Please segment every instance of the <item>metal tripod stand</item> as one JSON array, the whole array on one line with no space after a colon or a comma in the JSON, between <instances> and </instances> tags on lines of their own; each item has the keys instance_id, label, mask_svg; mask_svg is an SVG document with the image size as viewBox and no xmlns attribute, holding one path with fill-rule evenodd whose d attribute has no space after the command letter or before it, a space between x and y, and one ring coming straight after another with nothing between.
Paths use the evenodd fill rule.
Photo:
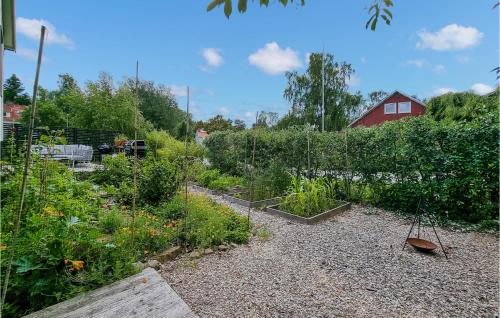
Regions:
<instances>
[{"instance_id":1,"label":"metal tripod stand","mask_svg":"<svg viewBox=\"0 0 500 318\"><path fill-rule=\"evenodd\" d=\"M435 216L428 212L422 199L420 197L416 212L416 215L414 219L408 234L405 240L402 251L405 247L409 238L416 223L417 225L417 238L420 239L420 229L422 221L422 218L424 215L427 216L430 223L432 227L434 233L445 256L447 260L448 258L447 254L442 244L435 228Z\"/></svg>"}]
</instances>

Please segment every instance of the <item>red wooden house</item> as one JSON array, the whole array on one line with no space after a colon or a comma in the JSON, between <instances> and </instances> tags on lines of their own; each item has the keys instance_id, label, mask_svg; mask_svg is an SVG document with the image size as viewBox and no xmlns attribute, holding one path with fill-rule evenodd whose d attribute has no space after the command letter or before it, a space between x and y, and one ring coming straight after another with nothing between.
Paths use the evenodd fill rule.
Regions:
<instances>
[{"instance_id":1,"label":"red wooden house","mask_svg":"<svg viewBox=\"0 0 500 318\"><path fill-rule=\"evenodd\" d=\"M405 117L412 116L419 116L424 114L426 109L424 103L416 99L397 91L395 91L383 100L369 109L348 126L353 128L360 126L369 127L375 125L380 125L387 121L391 121L398 120Z\"/></svg>"}]
</instances>

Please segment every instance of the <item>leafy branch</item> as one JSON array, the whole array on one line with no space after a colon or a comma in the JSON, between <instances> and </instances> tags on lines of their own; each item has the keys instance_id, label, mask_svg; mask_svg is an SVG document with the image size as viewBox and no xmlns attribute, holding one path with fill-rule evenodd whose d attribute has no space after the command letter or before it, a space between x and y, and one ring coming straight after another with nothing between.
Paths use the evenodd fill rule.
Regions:
<instances>
[{"instance_id":1,"label":"leafy branch","mask_svg":"<svg viewBox=\"0 0 500 318\"><path fill-rule=\"evenodd\" d=\"M371 14L370 18L366 24L366 28L370 27L371 30L374 31L380 18L388 25L391 23L393 16L389 8L394 5L392 0L374 0L371 6L367 8L368 13ZM224 13L227 18L231 16L233 9L233 0L211 0L207 7L207 11L211 11L217 7L224 5ZM237 6L239 13L245 13L247 10L248 0L238 0ZM293 0L277 0L285 7L295 1ZM261 6L269 7L269 0L259 0ZM305 5L305 0L296 0L296 2L299 2L301 6Z\"/></svg>"}]
</instances>

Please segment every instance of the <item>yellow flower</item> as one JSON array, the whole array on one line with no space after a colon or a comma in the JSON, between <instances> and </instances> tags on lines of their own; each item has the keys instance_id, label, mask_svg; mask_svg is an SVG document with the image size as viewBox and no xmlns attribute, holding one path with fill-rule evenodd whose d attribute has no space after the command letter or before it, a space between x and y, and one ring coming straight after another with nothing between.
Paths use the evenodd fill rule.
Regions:
<instances>
[{"instance_id":1,"label":"yellow flower","mask_svg":"<svg viewBox=\"0 0 500 318\"><path fill-rule=\"evenodd\" d=\"M5 250L7 247L8 246L4 244L0 244L0 250Z\"/></svg>"},{"instance_id":2,"label":"yellow flower","mask_svg":"<svg viewBox=\"0 0 500 318\"><path fill-rule=\"evenodd\" d=\"M46 215L51 216L60 217L64 216L64 213L56 210L54 207L50 206L43 208L43 213Z\"/></svg>"}]
</instances>

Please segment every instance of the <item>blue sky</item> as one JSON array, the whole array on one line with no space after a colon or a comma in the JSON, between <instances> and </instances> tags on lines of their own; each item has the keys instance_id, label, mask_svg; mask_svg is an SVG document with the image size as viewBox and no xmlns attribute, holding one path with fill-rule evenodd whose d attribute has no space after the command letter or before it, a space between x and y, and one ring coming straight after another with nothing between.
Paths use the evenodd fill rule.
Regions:
<instances>
[{"instance_id":1,"label":"blue sky","mask_svg":"<svg viewBox=\"0 0 500 318\"><path fill-rule=\"evenodd\" d=\"M489 71L498 64L499 48L498 9L492 10L493 0L458 1L454 0L395 1L393 22L391 26L380 23L375 33L364 28L368 16L364 8L370 4L371 0L345 1L307 0L304 7L293 5L284 9L276 0L272 1L269 9L259 8L258 3L250 3L246 14L233 13L230 19L225 18L221 9L206 13L207 0L135 1L131 0L99 1L95 0L77 1L52 0L48 1L25 0L17 2L17 53L7 52L5 59L5 76L16 73L30 91L33 81L40 20L50 23L48 43L44 51L45 59L41 72L40 84L47 88L56 88L59 73L71 73L82 86L87 80L95 80L101 70L108 72L118 81L134 74L136 59L140 64L140 77L170 86L177 95L181 107L185 107L184 87L189 84L192 89L192 108L195 119L205 119L219 113L226 117L253 120L255 111L265 110L286 113L289 104L282 97L286 82L283 72L292 69L302 72L306 66L306 55L310 52L320 51L323 46L339 60L351 63L357 72L351 81L350 90L365 93L380 89L388 91L399 90L423 98L449 91L473 90L483 93L496 85L495 75Z\"/></svg>"}]
</instances>

